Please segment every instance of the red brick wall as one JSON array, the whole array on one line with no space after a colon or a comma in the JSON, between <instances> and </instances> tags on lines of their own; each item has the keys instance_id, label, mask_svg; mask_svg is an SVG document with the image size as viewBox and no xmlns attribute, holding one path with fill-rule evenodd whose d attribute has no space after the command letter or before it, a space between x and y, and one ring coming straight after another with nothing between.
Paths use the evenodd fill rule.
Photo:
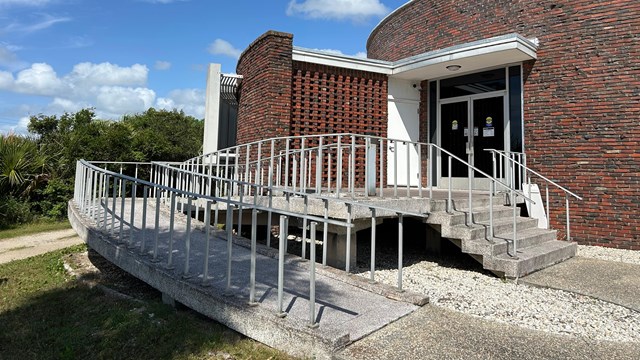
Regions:
<instances>
[{"instance_id":1,"label":"red brick wall","mask_svg":"<svg viewBox=\"0 0 640 360\"><path fill-rule=\"evenodd\" d=\"M289 132L291 109L292 40L294 35L272 31L268 31L253 42L242 54L239 59L236 70L238 74L243 75L238 110L237 143L242 144L268 138L280 136L287 136Z\"/></svg>"},{"instance_id":2,"label":"red brick wall","mask_svg":"<svg viewBox=\"0 0 640 360\"><path fill-rule=\"evenodd\" d=\"M367 45L369 57L387 60L396 60L428 51L485 38L516 32L527 37L537 37L540 41L538 57L525 78L524 102L525 150L528 154L530 166L584 197L583 201L571 201L572 237L581 243L626 248L640 249L640 67L640 1L606 1L578 0L567 2L552 1L484 0L477 1L415 0L384 21L373 33ZM564 198L551 205L551 222L553 227L561 230L565 227Z\"/></svg>"},{"instance_id":3,"label":"red brick wall","mask_svg":"<svg viewBox=\"0 0 640 360\"><path fill-rule=\"evenodd\" d=\"M352 133L386 137L387 133L387 79L385 75L294 61L293 66L292 105L290 136L325 134ZM364 186L364 151L361 147L357 152L356 161L356 186ZM324 168L323 174L325 181L328 173ZM336 173L331 173L332 178L336 179Z\"/></svg>"}]
</instances>

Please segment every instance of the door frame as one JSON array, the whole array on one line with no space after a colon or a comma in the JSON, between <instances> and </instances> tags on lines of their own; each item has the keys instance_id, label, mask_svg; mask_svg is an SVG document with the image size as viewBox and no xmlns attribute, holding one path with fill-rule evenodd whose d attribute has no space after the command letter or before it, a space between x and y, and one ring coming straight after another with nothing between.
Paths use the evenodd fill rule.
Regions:
<instances>
[{"instance_id":1,"label":"door frame","mask_svg":"<svg viewBox=\"0 0 640 360\"><path fill-rule=\"evenodd\" d=\"M497 97L502 97L503 101L504 133L504 145L503 149L510 152L510 128L511 124L510 119L508 97L508 85L507 89L471 95L462 96L443 99L437 99L437 114L436 135L437 145L444 148L442 145L441 109L443 104L463 102L467 102L467 122L469 127L469 132L471 135L474 127L469 125L474 123L473 112L473 104L474 100ZM437 183L439 188L446 188L448 185L448 177L442 177L442 157L439 151L436 157L437 167ZM454 177L452 180L452 188L464 189L468 188L468 182L467 178L458 178ZM479 179L475 179L474 188L487 189L488 191L490 185L489 181L483 181ZM468 161L468 158L463 160ZM474 146L474 152L476 151Z\"/></svg>"}]
</instances>

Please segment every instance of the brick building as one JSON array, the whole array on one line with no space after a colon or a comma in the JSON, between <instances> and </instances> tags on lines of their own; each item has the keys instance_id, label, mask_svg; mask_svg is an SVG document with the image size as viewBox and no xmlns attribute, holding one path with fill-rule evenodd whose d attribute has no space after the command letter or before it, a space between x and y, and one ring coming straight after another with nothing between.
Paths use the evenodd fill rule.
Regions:
<instances>
[{"instance_id":1,"label":"brick building","mask_svg":"<svg viewBox=\"0 0 640 360\"><path fill-rule=\"evenodd\" d=\"M580 243L601 245L640 250L640 44L640 3L636 1L498 1L480 0L457 2L438 0L413 0L395 10L373 29L367 43L367 59L325 53L293 46L293 35L270 30L258 38L241 54L236 72L243 77L238 92L236 143L241 144L272 137L332 133L356 133L435 144L464 157L470 141L476 167L490 171L491 163L489 148L526 154L529 167L581 195L585 200L572 203L572 238ZM432 179L408 174L394 181L412 186L439 185L450 177L464 184L465 170L434 161ZM565 198L557 198L550 205L550 222L554 228L563 229ZM205 152L217 149L217 145L205 141Z\"/></svg>"}]
</instances>

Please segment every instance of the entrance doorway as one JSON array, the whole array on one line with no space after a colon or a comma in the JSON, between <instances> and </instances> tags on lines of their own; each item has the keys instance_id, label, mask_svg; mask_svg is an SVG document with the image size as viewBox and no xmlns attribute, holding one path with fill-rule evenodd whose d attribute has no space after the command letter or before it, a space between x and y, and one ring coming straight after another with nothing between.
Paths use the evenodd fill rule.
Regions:
<instances>
[{"instance_id":1,"label":"entrance doorway","mask_svg":"<svg viewBox=\"0 0 640 360\"><path fill-rule=\"evenodd\" d=\"M440 131L440 143L443 148L474 166L491 176L493 171L492 154L485 149L505 150L505 133L508 133L508 122L505 118L506 108L505 96L504 92L494 92L469 96L465 96L446 99L440 101L440 123L438 127ZM468 167L453 158L450 170L446 153L440 156L440 183L443 187L447 186L450 176L453 188L464 189L468 187ZM473 189L489 189L490 183L487 178L475 171Z\"/></svg>"}]
</instances>

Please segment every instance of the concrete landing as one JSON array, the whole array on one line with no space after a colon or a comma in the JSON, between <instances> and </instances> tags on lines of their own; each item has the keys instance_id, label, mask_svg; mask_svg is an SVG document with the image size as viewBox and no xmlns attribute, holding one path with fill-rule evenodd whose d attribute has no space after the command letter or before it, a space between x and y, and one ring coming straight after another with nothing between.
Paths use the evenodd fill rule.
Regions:
<instances>
[{"instance_id":1,"label":"concrete landing","mask_svg":"<svg viewBox=\"0 0 640 360\"><path fill-rule=\"evenodd\" d=\"M151 253L155 239L155 210L150 204L147 209L145 240L145 250L140 254L142 236L140 215L134 224L133 239L129 238L129 202L125 207L123 234L124 242L119 241L119 213L115 220L114 236L110 235L111 214L108 215L106 230L84 215L70 201L69 218L74 229L88 245L113 263L179 302L245 335L295 356L321 358L329 358L349 343L359 339L416 310L418 306L368 291L352 282L345 282L320 271L316 273L316 305L315 317L318 327L310 329L309 282L308 266L300 266L301 259L288 255L285 263L284 318L277 317L277 258L256 254L256 306L249 306L249 274L251 254L248 248L232 244L232 263L231 288L227 289L227 242L222 232L215 233L210 239L209 266L209 278L204 281L202 276L205 258L206 233L197 229L192 229L189 273L184 277L186 229L184 220L176 220L173 249L173 268L167 268L169 237L169 216L161 211L158 232L158 261L154 262ZM137 201L135 214L141 214L142 204Z\"/></svg>"},{"instance_id":2,"label":"concrete landing","mask_svg":"<svg viewBox=\"0 0 640 360\"><path fill-rule=\"evenodd\" d=\"M576 257L537 272L520 279L520 282L531 285L553 288L586 295L626 307L640 312L640 265L609 261L580 257Z\"/></svg>"},{"instance_id":3,"label":"concrete landing","mask_svg":"<svg viewBox=\"0 0 640 360\"><path fill-rule=\"evenodd\" d=\"M409 315L349 346L336 357L342 360L365 360L382 359L386 360L427 359L463 359L468 360L503 359L507 360L516 359L560 359L583 360L605 359L632 360L640 358L640 344L600 341L551 334L541 331L531 330L513 325L489 321L484 319L430 305L426 305Z\"/></svg>"}]
</instances>

